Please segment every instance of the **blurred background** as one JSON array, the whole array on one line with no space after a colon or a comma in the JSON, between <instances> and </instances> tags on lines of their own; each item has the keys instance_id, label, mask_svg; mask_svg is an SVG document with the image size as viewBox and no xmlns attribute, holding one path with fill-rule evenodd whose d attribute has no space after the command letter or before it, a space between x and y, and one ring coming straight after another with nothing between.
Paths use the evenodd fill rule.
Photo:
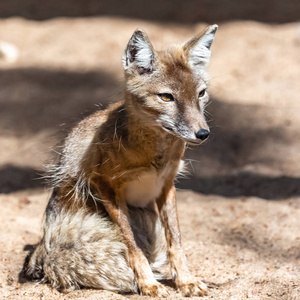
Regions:
<instances>
[{"instance_id":1,"label":"blurred background","mask_svg":"<svg viewBox=\"0 0 300 300\"><path fill-rule=\"evenodd\" d=\"M121 55L132 33L138 27L147 31L157 50L170 43L181 43L204 29L207 24L219 23L219 28L212 49L212 56L209 72L211 76L211 102L208 107L207 118L210 123L212 134L205 145L188 151L186 156L191 177L177 181L180 189L189 189L206 194L218 194L226 197L255 196L267 199L283 199L300 195L300 105L299 101L300 91L300 2L296 0L277 1L267 0L242 1L238 0L137 1L103 0L67 0L63 1L51 0L42 3L35 0L21 1L0 1L0 95L0 193L8 193L45 186L40 175L43 171L43 166L52 159L55 151L72 126L87 115L122 98L122 80Z\"/></svg>"},{"instance_id":2,"label":"blurred background","mask_svg":"<svg viewBox=\"0 0 300 300\"><path fill-rule=\"evenodd\" d=\"M90 17L113 16L124 18L130 18L144 20L192 24L200 22L222 22L236 20L254 20L262 22L282 23L286 22L299 21L299 1L295 0L278 1L274 0L254 0L250 1L232 0L188 0L184 1L174 0L165 0L161 1L155 0L150 1L142 0L128 0L125 2L121 0L68 0L62 1L54 0L50 0L41 5L39 0L29 0L25 1L2 1L0 5L1 14L1 18L6 18L16 16L39 21L59 17Z\"/></svg>"},{"instance_id":3,"label":"blurred background","mask_svg":"<svg viewBox=\"0 0 300 300\"><path fill-rule=\"evenodd\" d=\"M200 32L209 24L217 23L219 27L212 48L211 63L208 70L211 77L210 93L211 101L207 108L207 117L212 133L205 145L187 150L186 159L190 176L178 180L178 207L184 248L192 272L209 286L209 299L276 299L281 300L300 299L299 277L300 239L299 233L300 201L300 0L294 0L171 0L153 1L137 0L59 0L37 1L0 0L0 272L0 299L28 299L124 299L122 295L94 290L75 291L66 296L44 285L21 284L19 275L28 249L41 238L41 219L51 192L42 178L44 166L55 158L65 137L72 126L88 115L122 98L123 71L121 65L121 57L131 35L136 28L143 28L148 34L157 50L171 43L181 43ZM141 299L133 295L130 300Z\"/></svg>"}]
</instances>

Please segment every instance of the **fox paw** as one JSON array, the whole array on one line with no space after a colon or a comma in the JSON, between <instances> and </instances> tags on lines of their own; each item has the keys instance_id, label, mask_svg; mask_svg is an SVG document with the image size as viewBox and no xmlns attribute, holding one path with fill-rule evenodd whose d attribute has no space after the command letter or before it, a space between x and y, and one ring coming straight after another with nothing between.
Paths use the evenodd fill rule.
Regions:
<instances>
[{"instance_id":1,"label":"fox paw","mask_svg":"<svg viewBox=\"0 0 300 300\"><path fill-rule=\"evenodd\" d=\"M140 289L141 294L145 296L157 297L164 298L168 296L169 294L169 293L166 287L161 284L157 282L158 283L150 284L144 284L139 287Z\"/></svg>"},{"instance_id":2,"label":"fox paw","mask_svg":"<svg viewBox=\"0 0 300 300\"><path fill-rule=\"evenodd\" d=\"M184 297L201 296L207 295L207 286L202 282L201 281L194 278L191 279L177 284L177 288Z\"/></svg>"}]
</instances>

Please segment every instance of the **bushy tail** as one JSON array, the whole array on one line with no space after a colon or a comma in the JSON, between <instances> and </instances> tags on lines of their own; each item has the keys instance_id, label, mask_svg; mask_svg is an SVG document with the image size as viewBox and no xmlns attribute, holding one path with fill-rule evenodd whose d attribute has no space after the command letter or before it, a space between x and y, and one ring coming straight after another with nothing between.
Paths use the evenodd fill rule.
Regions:
<instances>
[{"instance_id":1,"label":"bushy tail","mask_svg":"<svg viewBox=\"0 0 300 300\"><path fill-rule=\"evenodd\" d=\"M28 279L42 283L48 283L53 287L61 291L70 291L83 287L101 289L123 292L136 292L137 288L133 272L128 263L127 253L127 249L120 237L123 237L118 230L107 218L94 214L93 215L82 212L78 212L74 214L62 213L53 220L50 224L46 225L47 229L43 238L28 255L24 264L23 273Z\"/></svg>"},{"instance_id":2,"label":"bushy tail","mask_svg":"<svg viewBox=\"0 0 300 300\"><path fill-rule=\"evenodd\" d=\"M83 287L109 290L123 292L137 292L137 286L134 274L128 263L128 250L125 244L119 227L113 224L109 217L96 213L91 213L81 210L74 213L64 211L52 218L46 219L43 238L28 255L24 264L23 273L28 279L42 283L48 283L53 287L62 291L69 291ZM165 279L170 277L170 271L167 257L165 235L161 224L157 219L155 212L147 209L130 208L131 225L137 243L144 252L157 279Z\"/></svg>"}]
</instances>

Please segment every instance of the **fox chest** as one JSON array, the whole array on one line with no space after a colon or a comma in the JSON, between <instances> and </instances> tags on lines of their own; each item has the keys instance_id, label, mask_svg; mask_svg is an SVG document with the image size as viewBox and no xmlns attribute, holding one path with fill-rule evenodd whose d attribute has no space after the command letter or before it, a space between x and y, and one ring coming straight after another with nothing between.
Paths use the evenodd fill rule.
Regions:
<instances>
[{"instance_id":1,"label":"fox chest","mask_svg":"<svg viewBox=\"0 0 300 300\"><path fill-rule=\"evenodd\" d=\"M124 191L124 195L126 199L127 204L137 207L145 207L151 202L156 200L161 194L165 183L167 178L172 174L172 167L166 167L159 172L152 170L147 172L143 172L136 177L135 179L131 180L126 183Z\"/></svg>"}]
</instances>

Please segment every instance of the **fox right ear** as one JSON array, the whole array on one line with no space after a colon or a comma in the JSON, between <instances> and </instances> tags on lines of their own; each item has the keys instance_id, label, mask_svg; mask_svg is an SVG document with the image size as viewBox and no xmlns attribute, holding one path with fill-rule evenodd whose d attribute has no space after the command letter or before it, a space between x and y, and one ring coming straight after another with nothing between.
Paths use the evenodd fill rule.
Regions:
<instances>
[{"instance_id":1,"label":"fox right ear","mask_svg":"<svg viewBox=\"0 0 300 300\"><path fill-rule=\"evenodd\" d=\"M154 69L155 59L155 55L153 47L148 37L142 30L138 29L133 34L129 41L126 49L123 55L122 60L122 64L125 71L126 71L132 68L136 68L140 74L151 73Z\"/></svg>"},{"instance_id":2,"label":"fox right ear","mask_svg":"<svg viewBox=\"0 0 300 300\"><path fill-rule=\"evenodd\" d=\"M188 41L183 45L183 49L187 56L189 61L190 66L195 69L199 68L197 67L203 68L207 67L208 64L210 60L211 51L210 50L212 44L218 27L219 26L215 24L210 26L206 28L204 32L196 36Z\"/></svg>"}]
</instances>

